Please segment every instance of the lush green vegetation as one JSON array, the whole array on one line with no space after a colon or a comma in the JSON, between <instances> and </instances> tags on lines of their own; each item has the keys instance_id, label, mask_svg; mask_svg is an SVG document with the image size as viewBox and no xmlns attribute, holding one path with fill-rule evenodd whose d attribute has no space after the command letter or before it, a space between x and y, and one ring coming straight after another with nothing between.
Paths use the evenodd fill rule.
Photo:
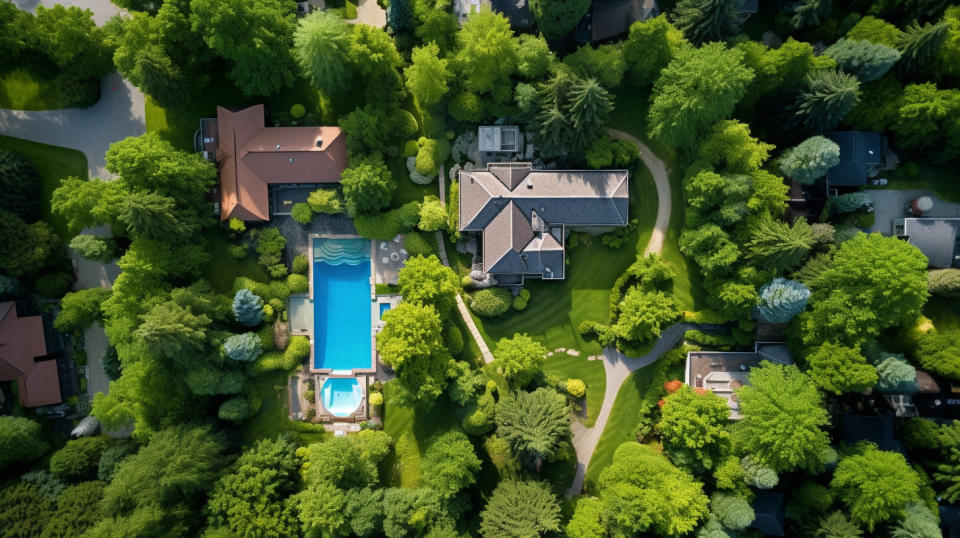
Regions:
<instances>
[{"instance_id":1,"label":"lush green vegetation","mask_svg":"<svg viewBox=\"0 0 960 538\"><path fill-rule=\"evenodd\" d=\"M584 360L583 356L575 356L564 353L556 353L547 359L543 367L544 371L564 379L578 379L584 382L587 388L585 404L585 416L581 415L580 418L585 426L592 427L602 404L606 385L605 374L602 362L598 360L592 361Z\"/></svg>"},{"instance_id":2,"label":"lush green vegetation","mask_svg":"<svg viewBox=\"0 0 960 538\"><path fill-rule=\"evenodd\" d=\"M66 103L55 84L48 78L26 67L20 67L6 71L0 75L0 108L27 110L45 110L67 108Z\"/></svg>"}]
</instances>

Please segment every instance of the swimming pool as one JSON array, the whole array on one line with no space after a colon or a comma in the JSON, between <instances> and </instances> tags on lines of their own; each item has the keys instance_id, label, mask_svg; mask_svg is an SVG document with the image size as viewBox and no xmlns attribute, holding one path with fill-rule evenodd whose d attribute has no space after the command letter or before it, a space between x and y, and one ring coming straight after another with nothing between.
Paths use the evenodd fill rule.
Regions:
<instances>
[{"instance_id":1,"label":"swimming pool","mask_svg":"<svg viewBox=\"0 0 960 538\"><path fill-rule=\"evenodd\" d=\"M380 319L382 319L385 312L389 310L390 310L391 306L389 303L380 303L379 306L379 313Z\"/></svg>"},{"instance_id":2,"label":"swimming pool","mask_svg":"<svg viewBox=\"0 0 960 538\"><path fill-rule=\"evenodd\" d=\"M362 402L362 392L359 382L354 378L329 378L324 381L321 391L321 401L324 407L333 415L337 417L345 417L349 416L356 411Z\"/></svg>"},{"instance_id":3,"label":"swimming pool","mask_svg":"<svg viewBox=\"0 0 960 538\"><path fill-rule=\"evenodd\" d=\"M371 333L372 327L370 303L371 299L369 241L362 239L337 239L315 238L313 245L314 260L313 264L314 350L313 369L346 370L372 368L372 354Z\"/></svg>"}]
</instances>

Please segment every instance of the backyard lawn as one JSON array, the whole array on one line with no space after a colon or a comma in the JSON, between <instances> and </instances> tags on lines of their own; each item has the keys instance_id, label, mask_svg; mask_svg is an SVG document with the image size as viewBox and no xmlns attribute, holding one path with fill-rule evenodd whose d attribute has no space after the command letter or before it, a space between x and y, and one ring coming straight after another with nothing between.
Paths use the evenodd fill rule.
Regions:
<instances>
[{"instance_id":1,"label":"backyard lawn","mask_svg":"<svg viewBox=\"0 0 960 538\"><path fill-rule=\"evenodd\" d=\"M960 174L955 167L922 162L917 162L916 174L909 175L907 163L902 163L897 170L882 173L882 177L888 178L889 182L887 186L882 188L902 190L917 189L924 189L932 191L940 200L952 202L960 202Z\"/></svg>"},{"instance_id":2,"label":"backyard lawn","mask_svg":"<svg viewBox=\"0 0 960 538\"><path fill-rule=\"evenodd\" d=\"M87 161L85 155L77 150L44 144L6 136L0 136L0 148L9 150L25 157L34 167L37 171L41 182L41 194L43 201L41 205L41 218L52 226L54 230L65 241L71 237L65 219L51 212L50 201L53 191L59 186L62 179L71 176L87 179Z\"/></svg>"},{"instance_id":3,"label":"backyard lawn","mask_svg":"<svg viewBox=\"0 0 960 538\"><path fill-rule=\"evenodd\" d=\"M269 277L263 268L258 264L254 254L250 254L242 260L235 259L229 253L229 249L232 245L219 229L212 229L205 232L206 251L211 257L211 261L205 266L203 277L210 282L216 291L222 293L232 293L235 279L240 276L245 276L261 282L269 282Z\"/></svg>"},{"instance_id":4,"label":"backyard lawn","mask_svg":"<svg viewBox=\"0 0 960 538\"><path fill-rule=\"evenodd\" d=\"M20 67L0 73L0 108L24 110L48 110L65 108L62 97L51 78L43 76L28 68Z\"/></svg>"},{"instance_id":5,"label":"backyard lawn","mask_svg":"<svg viewBox=\"0 0 960 538\"><path fill-rule=\"evenodd\" d=\"M547 359L544 368L545 372L556 375L565 380L569 378L581 379L587 385L586 408L586 417L577 417L586 426L591 428L594 424L602 404L605 388L605 373L602 361L597 360L593 361L584 360L583 356L576 357L565 353L557 353Z\"/></svg>"},{"instance_id":6,"label":"backyard lawn","mask_svg":"<svg viewBox=\"0 0 960 538\"><path fill-rule=\"evenodd\" d=\"M245 446L249 446L261 439L275 439L282 434L290 434L297 443L302 446L321 441L328 435L320 425L289 420L289 372L280 371L267 373L253 378L248 381L253 387L254 394L262 400L262 407L256 415L242 425L241 443Z\"/></svg>"}]
</instances>

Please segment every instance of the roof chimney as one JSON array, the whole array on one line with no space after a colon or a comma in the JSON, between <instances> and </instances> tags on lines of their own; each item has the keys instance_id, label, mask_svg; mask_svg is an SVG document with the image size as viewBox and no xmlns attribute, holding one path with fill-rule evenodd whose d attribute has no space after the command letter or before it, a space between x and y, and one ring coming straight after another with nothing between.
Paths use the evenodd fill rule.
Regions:
<instances>
[{"instance_id":1,"label":"roof chimney","mask_svg":"<svg viewBox=\"0 0 960 538\"><path fill-rule=\"evenodd\" d=\"M318 147L322 147L323 143L323 139L322 137L318 137L316 141L316 146Z\"/></svg>"},{"instance_id":2,"label":"roof chimney","mask_svg":"<svg viewBox=\"0 0 960 538\"><path fill-rule=\"evenodd\" d=\"M276 151L280 151L280 144L276 144Z\"/></svg>"},{"instance_id":3,"label":"roof chimney","mask_svg":"<svg viewBox=\"0 0 960 538\"><path fill-rule=\"evenodd\" d=\"M290 156L292 157L289 157L289 163L291 163L291 165L294 161L294 157Z\"/></svg>"}]
</instances>

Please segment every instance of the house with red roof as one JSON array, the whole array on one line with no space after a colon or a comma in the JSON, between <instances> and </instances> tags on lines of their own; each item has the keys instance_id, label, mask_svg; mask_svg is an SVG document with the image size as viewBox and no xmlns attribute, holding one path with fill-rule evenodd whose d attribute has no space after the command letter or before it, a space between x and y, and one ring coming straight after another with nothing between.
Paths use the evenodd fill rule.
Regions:
<instances>
[{"instance_id":1,"label":"house with red roof","mask_svg":"<svg viewBox=\"0 0 960 538\"><path fill-rule=\"evenodd\" d=\"M43 321L40 316L20 316L15 301L0 302L0 381L17 381L19 401L25 407L35 407L60 403L62 400L56 359L48 358Z\"/></svg>"}]
</instances>

